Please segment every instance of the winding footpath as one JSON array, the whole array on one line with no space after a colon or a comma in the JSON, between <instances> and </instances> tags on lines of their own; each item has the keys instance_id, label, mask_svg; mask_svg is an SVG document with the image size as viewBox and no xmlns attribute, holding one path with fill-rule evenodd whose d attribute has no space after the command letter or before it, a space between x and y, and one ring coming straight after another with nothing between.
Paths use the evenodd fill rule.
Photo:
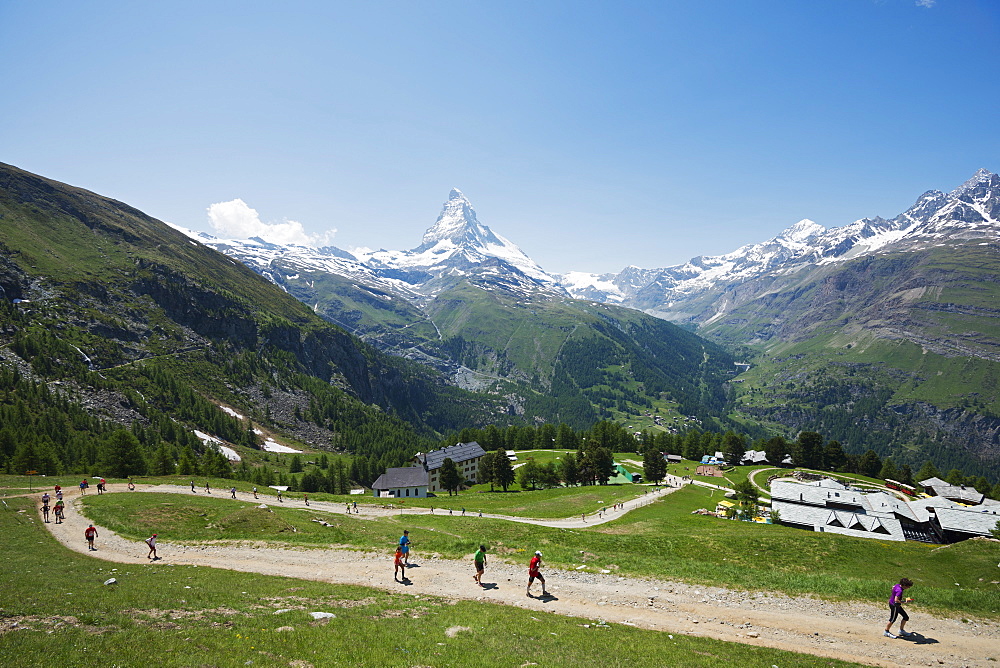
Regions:
<instances>
[{"instance_id":1,"label":"winding footpath","mask_svg":"<svg viewBox=\"0 0 1000 668\"><path fill-rule=\"evenodd\" d=\"M162 564L206 566L269 575L279 575L346 585L360 585L424 595L489 602L656 630L770 647L879 666L996 666L1000 655L1000 625L990 620L935 618L912 607L910 629L917 633L913 640L883 638L886 606L867 602L844 603L765 592L748 592L652 579L575 571L547 571L549 599L526 597L526 567L492 561L483 579L486 589L473 584L471 561L420 557L408 572L410 580L406 585L392 581L392 555L344 549L302 549L236 545L230 542L187 544L163 542L157 545ZM44 525L65 547L104 561L131 564L146 562L147 547L100 527L96 553L88 551L82 535L89 522L81 513L79 489L66 494L68 507L65 523ZM673 490L669 487L626 502L622 510L605 513L604 518L539 520L490 514L485 517L563 528L586 528L610 521ZM362 520L400 512L366 505L362 514L350 516ZM162 492L191 493L187 486L140 486L139 491ZM343 513L344 505L313 501L309 509ZM306 508L300 499L288 499L280 506ZM260 497L256 503L279 506L274 496ZM214 496L222 503L229 501L229 491L219 490ZM123 485L109 485L109 493L128 493Z\"/></svg>"}]
</instances>

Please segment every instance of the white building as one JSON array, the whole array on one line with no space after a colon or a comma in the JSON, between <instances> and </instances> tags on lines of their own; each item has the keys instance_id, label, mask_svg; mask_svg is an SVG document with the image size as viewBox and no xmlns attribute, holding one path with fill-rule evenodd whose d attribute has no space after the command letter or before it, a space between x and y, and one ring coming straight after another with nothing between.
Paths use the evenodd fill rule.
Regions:
<instances>
[{"instance_id":1,"label":"white building","mask_svg":"<svg viewBox=\"0 0 1000 668\"><path fill-rule=\"evenodd\" d=\"M428 473L428 491L433 494L443 490L440 484L440 470L445 459L449 458L455 463L462 478L474 484L478 482L479 465L482 458L486 453L476 441L466 443L461 443L425 453L416 453L413 462Z\"/></svg>"},{"instance_id":2,"label":"white building","mask_svg":"<svg viewBox=\"0 0 1000 668\"><path fill-rule=\"evenodd\" d=\"M809 483L777 479L771 484L772 510L778 511L781 524L814 531L899 541L910 540L937 543L950 543L976 536L987 536L1000 518L1000 502L985 499L982 505L970 506L939 496L904 501L884 492L870 493L848 487L829 478Z\"/></svg>"},{"instance_id":3,"label":"white building","mask_svg":"<svg viewBox=\"0 0 1000 668\"><path fill-rule=\"evenodd\" d=\"M428 494L428 473L421 467L408 467L390 468L372 484L373 495L377 497L400 498L426 498Z\"/></svg>"}]
</instances>

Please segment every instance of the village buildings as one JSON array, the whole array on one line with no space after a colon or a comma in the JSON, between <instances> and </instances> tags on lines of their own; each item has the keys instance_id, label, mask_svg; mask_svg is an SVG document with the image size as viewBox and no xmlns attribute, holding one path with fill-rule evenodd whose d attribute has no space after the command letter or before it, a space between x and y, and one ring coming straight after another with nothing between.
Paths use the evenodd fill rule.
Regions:
<instances>
[{"instance_id":1,"label":"village buildings","mask_svg":"<svg viewBox=\"0 0 1000 668\"><path fill-rule=\"evenodd\" d=\"M886 492L868 492L842 484L828 477L817 481L805 482L777 479L770 484L772 511L777 511L781 524L814 531L896 541L911 540L935 543L951 543L978 536L988 536L1000 519L1000 502L978 496L980 503L973 505L956 501L944 496L925 496L904 501Z\"/></svg>"},{"instance_id":2,"label":"village buildings","mask_svg":"<svg viewBox=\"0 0 1000 668\"><path fill-rule=\"evenodd\" d=\"M486 453L478 443L474 441L467 443L460 443L424 453L417 453L411 461L411 465L407 467L390 468L372 484L373 496L380 497L405 498L421 498L445 491L441 484L441 469L445 459L451 459L455 464L462 480L470 484L478 483L479 476L479 466L482 458Z\"/></svg>"}]
</instances>

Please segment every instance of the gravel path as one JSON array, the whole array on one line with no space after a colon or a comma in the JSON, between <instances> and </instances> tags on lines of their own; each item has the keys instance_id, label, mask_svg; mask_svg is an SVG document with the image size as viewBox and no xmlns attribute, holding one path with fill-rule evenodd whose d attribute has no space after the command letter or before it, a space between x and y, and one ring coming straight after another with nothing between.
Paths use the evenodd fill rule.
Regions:
<instances>
[{"instance_id":1,"label":"gravel path","mask_svg":"<svg viewBox=\"0 0 1000 668\"><path fill-rule=\"evenodd\" d=\"M392 555L341 549L287 549L226 543L189 545L164 542L157 545L163 563L201 565L263 574L288 576L340 584L362 585L417 594L491 602L579 617L595 622L618 623L670 633L693 635L764 646L881 666L996 666L1000 655L1000 626L989 620L935 618L911 606L911 629L917 633L913 640L892 640L881 636L887 613L885 607L867 602L839 603L766 592L747 592L660 580L570 571L547 571L550 599L528 598L525 592L527 568L491 561L480 590L473 582L471 561L420 557L408 572L409 584L392 582ZM45 524L55 537L71 549L105 561L134 564L144 562L148 550L143 543L126 540L101 527L96 552L88 552L82 535L89 521L80 514L79 489L66 494L68 506L65 524ZM565 527L594 526L596 518L585 523L578 518L540 521L506 517L510 520ZM627 502L624 511L608 512L601 521L608 521L649 500L652 494ZM168 485L140 488L144 491L189 493L190 488ZM366 507L359 520L400 511ZM310 508L343 511L343 505L314 502ZM304 507L301 500L287 500L283 506ZM229 492L217 489L216 495L224 503ZM124 486L112 485L109 492L124 492ZM270 495L258 502L278 505Z\"/></svg>"}]
</instances>

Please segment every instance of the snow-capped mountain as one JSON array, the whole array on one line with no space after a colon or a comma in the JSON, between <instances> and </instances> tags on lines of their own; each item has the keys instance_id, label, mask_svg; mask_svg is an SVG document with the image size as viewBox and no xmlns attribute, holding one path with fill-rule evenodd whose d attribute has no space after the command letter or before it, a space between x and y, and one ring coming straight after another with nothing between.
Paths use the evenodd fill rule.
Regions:
<instances>
[{"instance_id":1,"label":"snow-capped mountain","mask_svg":"<svg viewBox=\"0 0 1000 668\"><path fill-rule=\"evenodd\" d=\"M564 294L556 278L546 273L517 246L480 222L469 200L458 189L452 189L440 215L435 222L425 233L419 246L409 251L392 251L382 250L357 254L358 260L382 275L406 277L415 289L425 294L432 294L448 283L447 278L477 275L514 279L522 288L531 290L542 289L557 294Z\"/></svg>"},{"instance_id":2,"label":"snow-capped mountain","mask_svg":"<svg viewBox=\"0 0 1000 668\"><path fill-rule=\"evenodd\" d=\"M696 257L681 265L651 270L628 267L618 274L601 275L573 272L559 277L562 285L574 297L634 307L668 319L688 319L696 316L689 308L690 302L713 290L767 276L788 275L806 268L847 261L860 256L897 250L911 250L950 239L985 238L996 239L1000 230L1000 176L981 168L973 177L951 192L930 191L922 195L912 207L889 221L880 217L862 219L845 226L828 229L809 220L801 220L773 238L761 243L747 245L725 255Z\"/></svg>"},{"instance_id":3,"label":"snow-capped mountain","mask_svg":"<svg viewBox=\"0 0 1000 668\"><path fill-rule=\"evenodd\" d=\"M844 226L828 229L805 218L770 239L717 256L698 256L681 265L652 269L630 266L616 274L568 273L557 277L547 273L517 246L481 222L467 197L454 188L433 225L426 230L420 244L411 250L346 251L335 247L316 248L268 243L260 239L221 239L189 231L188 235L237 259L289 290L294 280L315 281L317 275L340 276L370 291L384 301L403 300L419 307L464 279L485 288L501 290L525 298L534 295L575 298L631 307L671 320L704 320L705 301L712 293L759 278L791 275L802 270L841 262L876 253L916 249L953 240L972 238L996 238L1000 229L1000 176L982 168L966 182L949 193L932 190L921 195L910 209L891 219L864 218Z\"/></svg>"},{"instance_id":4,"label":"snow-capped mountain","mask_svg":"<svg viewBox=\"0 0 1000 668\"><path fill-rule=\"evenodd\" d=\"M203 233L179 228L193 238L239 260L280 285L299 278L301 274L323 273L340 276L393 296L418 302L437 293L463 277L483 283L495 281L500 288L520 292L541 292L556 296L567 295L555 277L545 272L518 247L480 222L469 200L458 189L453 189L435 223L424 233L421 244L412 250L360 250L352 253L332 246L320 248L270 243L258 238L244 240L219 238Z\"/></svg>"}]
</instances>

